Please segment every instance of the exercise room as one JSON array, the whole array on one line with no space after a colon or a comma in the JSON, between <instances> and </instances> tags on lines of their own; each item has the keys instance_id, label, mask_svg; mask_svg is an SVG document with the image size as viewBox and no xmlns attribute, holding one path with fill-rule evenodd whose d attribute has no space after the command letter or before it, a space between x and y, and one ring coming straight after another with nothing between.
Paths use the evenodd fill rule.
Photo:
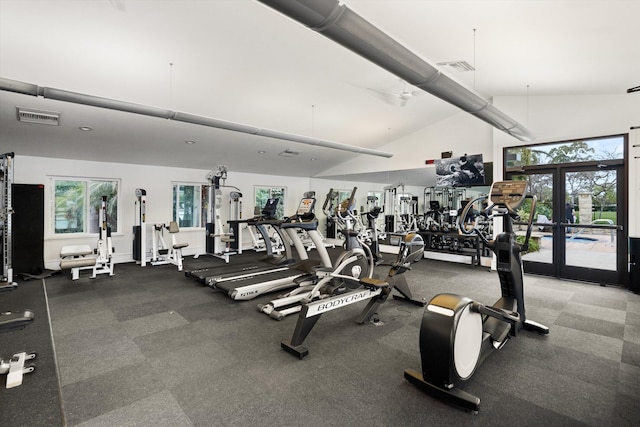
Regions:
<instances>
[{"instance_id":1,"label":"exercise room","mask_svg":"<svg viewBox=\"0 0 640 427\"><path fill-rule=\"evenodd\" d=\"M312 0L0 0L0 426L467 426L640 426L640 55L634 54L640 35L638 0Z\"/></svg>"}]
</instances>

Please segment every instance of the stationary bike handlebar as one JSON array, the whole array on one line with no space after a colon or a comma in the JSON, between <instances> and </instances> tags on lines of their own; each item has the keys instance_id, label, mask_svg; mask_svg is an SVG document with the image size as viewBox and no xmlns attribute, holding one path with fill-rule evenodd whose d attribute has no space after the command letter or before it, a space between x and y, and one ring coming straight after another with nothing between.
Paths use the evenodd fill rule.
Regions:
<instances>
[{"instance_id":1,"label":"stationary bike handlebar","mask_svg":"<svg viewBox=\"0 0 640 427\"><path fill-rule=\"evenodd\" d=\"M475 223L473 228L469 230L465 227L465 223L468 213L475 203L480 202L485 200L489 197L485 195L476 198L470 201L465 205L460 214L458 220L458 228L462 234L469 235L476 234L480 236L487 244L487 242L483 235L475 228ZM490 219L490 212L493 205L485 209L480 212L480 214Z\"/></svg>"},{"instance_id":2,"label":"stationary bike handlebar","mask_svg":"<svg viewBox=\"0 0 640 427\"><path fill-rule=\"evenodd\" d=\"M509 204L499 205L493 204L480 211L480 214L486 218L491 219L497 216L502 216L507 218L508 224L505 228L506 231L511 232L512 228L511 224L513 219L518 217L517 213ZM475 203L485 200L490 196L485 195L477 198L467 203L463 209L458 219L458 228L462 234L469 235L476 234L487 246L492 247L492 242L476 229L475 224L471 230L467 230L465 226L465 220L470 210ZM537 196L525 196L532 199L525 239L521 247L523 251L527 251L532 229L533 221L535 215L537 200Z\"/></svg>"},{"instance_id":3,"label":"stationary bike handlebar","mask_svg":"<svg viewBox=\"0 0 640 427\"><path fill-rule=\"evenodd\" d=\"M522 251L527 251L532 230L533 220L536 210L537 198L534 194L533 196L526 196L532 198L531 206L525 239L522 245L521 244Z\"/></svg>"},{"instance_id":4,"label":"stationary bike handlebar","mask_svg":"<svg viewBox=\"0 0 640 427\"><path fill-rule=\"evenodd\" d=\"M323 211L327 217L331 217L332 215L331 211L333 208L332 202L337 193L331 188L327 194L324 202L322 208Z\"/></svg>"},{"instance_id":5,"label":"stationary bike handlebar","mask_svg":"<svg viewBox=\"0 0 640 427\"><path fill-rule=\"evenodd\" d=\"M337 212L339 216L344 217L345 212L349 216L353 216L352 208L354 205L356 190L357 192L357 187L354 187L348 199L345 200L340 203L337 208Z\"/></svg>"}]
</instances>

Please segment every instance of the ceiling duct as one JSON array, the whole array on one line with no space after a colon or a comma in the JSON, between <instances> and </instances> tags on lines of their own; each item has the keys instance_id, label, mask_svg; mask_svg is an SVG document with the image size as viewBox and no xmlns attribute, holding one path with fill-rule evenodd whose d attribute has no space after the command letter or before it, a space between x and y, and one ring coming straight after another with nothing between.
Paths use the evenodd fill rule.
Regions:
<instances>
[{"instance_id":1,"label":"ceiling duct","mask_svg":"<svg viewBox=\"0 0 640 427\"><path fill-rule=\"evenodd\" d=\"M288 133L275 130L264 129L249 125L213 118L138 104L74 92L54 88L42 87L32 84L4 78L0 78L0 90L8 91L26 95L39 96L49 99L138 114L188 123L271 138L327 148L351 152L388 158L393 157L392 153L346 144Z\"/></svg>"},{"instance_id":2,"label":"ceiling duct","mask_svg":"<svg viewBox=\"0 0 640 427\"><path fill-rule=\"evenodd\" d=\"M523 141L530 141L533 137L525 127L499 110L481 97L441 72L438 68L428 63L357 14L336 0L257 0L314 30L383 68L407 82L452 104L516 138Z\"/></svg>"}]
</instances>

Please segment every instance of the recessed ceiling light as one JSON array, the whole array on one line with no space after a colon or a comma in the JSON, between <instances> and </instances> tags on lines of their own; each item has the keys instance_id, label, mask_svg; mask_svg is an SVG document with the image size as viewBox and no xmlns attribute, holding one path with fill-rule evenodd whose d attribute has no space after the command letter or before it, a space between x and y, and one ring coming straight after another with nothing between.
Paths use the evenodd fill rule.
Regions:
<instances>
[{"instance_id":1,"label":"recessed ceiling light","mask_svg":"<svg viewBox=\"0 0 640 427\"><path fill-rule=\"evenodd\" d=\"M191 145L195 144L195 141L191 140L186 140L185 143L189 145Z\"/></svg>"},{"instance_id":2,"label":"recessed ceiling light","mask_svg":"<svg viewBox=\"0 0 640 427\"><path fill-rule=\"evenodd\" d=\"M91 131L93 130L92 127L88 126L81 126L78 128L82 131Z\"/></svg>"},{"instance_id":3,"label":"recessed ceiling light","mask_svg":"<svg viewBox=\"0 0 640 427\"><path fill-rule=\"evenodd\" d=\"M314 158L309 159L312 161L316 161L318 159Z\"/></svg>"},{"instance_id":4,"label":"recessed ceiling light","mask_svg":"<svg viewBox=\"0 0 640 427\"><path fill-rule=\"evenodd\" d=\"M259 154L264 154L267 152L263 150L259 150L258 153Z\"/></svg>"}]
</instances>

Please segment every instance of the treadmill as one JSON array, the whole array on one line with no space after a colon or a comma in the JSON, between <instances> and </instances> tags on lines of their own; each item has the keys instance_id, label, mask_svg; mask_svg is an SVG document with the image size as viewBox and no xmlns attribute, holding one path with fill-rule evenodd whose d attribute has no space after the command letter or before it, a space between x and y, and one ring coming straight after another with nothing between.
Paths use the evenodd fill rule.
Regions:
<instances>
[{"instance_id":1,"label":"treadmill","mask_svg":"<svg viewBox=\"0 0 640 427\"><path fill-rule=\"evenodd\" d=\"M234 220L231 222L240 223L246 223L255 227L264 240L266 254L257 259L250 261L246 261L247 256L237 257L245 262L220 265L185 271L185 275L207 285L211 278L216 278L235 277L241 274L255 274L273 270L278 266L281 268L296 261L292 257L291 250L282 232L277 226L282 221L275 218L277 207L279 202L279 198L269 198L261 211L260 215L244 220ZM274 230L278 235L282 242L285 249L285 255L274 254L272 242L267 226L272 225Z\"/></svg>"},{"instance_id":2,"label":"treadmill","mask_svg":"<svg viewBox=\"0 0 640 427\"><path fill-rule=\"evenodd\" d=\"M206 279L206 284L213 289L226 292L228 296L235 300L249 300L266 293L297 286L296 280L302 276L313 273L313 268L320 266L331 268L331 261L318 230L318 221L313 212L315 204L315 197L305 197L301 201L295 214L283 221L276 227L285 232L293 244L300 257L300 262L276 266L271 271L266 270L257 272L249 271L242 271L235 275L215 275ZM316 246L320 260L313 260L309 259L306 249L298 233L299 228L305 230ZM289 242L285 242L285 246L290 251Z\"/></svg>"}]
</instances>

